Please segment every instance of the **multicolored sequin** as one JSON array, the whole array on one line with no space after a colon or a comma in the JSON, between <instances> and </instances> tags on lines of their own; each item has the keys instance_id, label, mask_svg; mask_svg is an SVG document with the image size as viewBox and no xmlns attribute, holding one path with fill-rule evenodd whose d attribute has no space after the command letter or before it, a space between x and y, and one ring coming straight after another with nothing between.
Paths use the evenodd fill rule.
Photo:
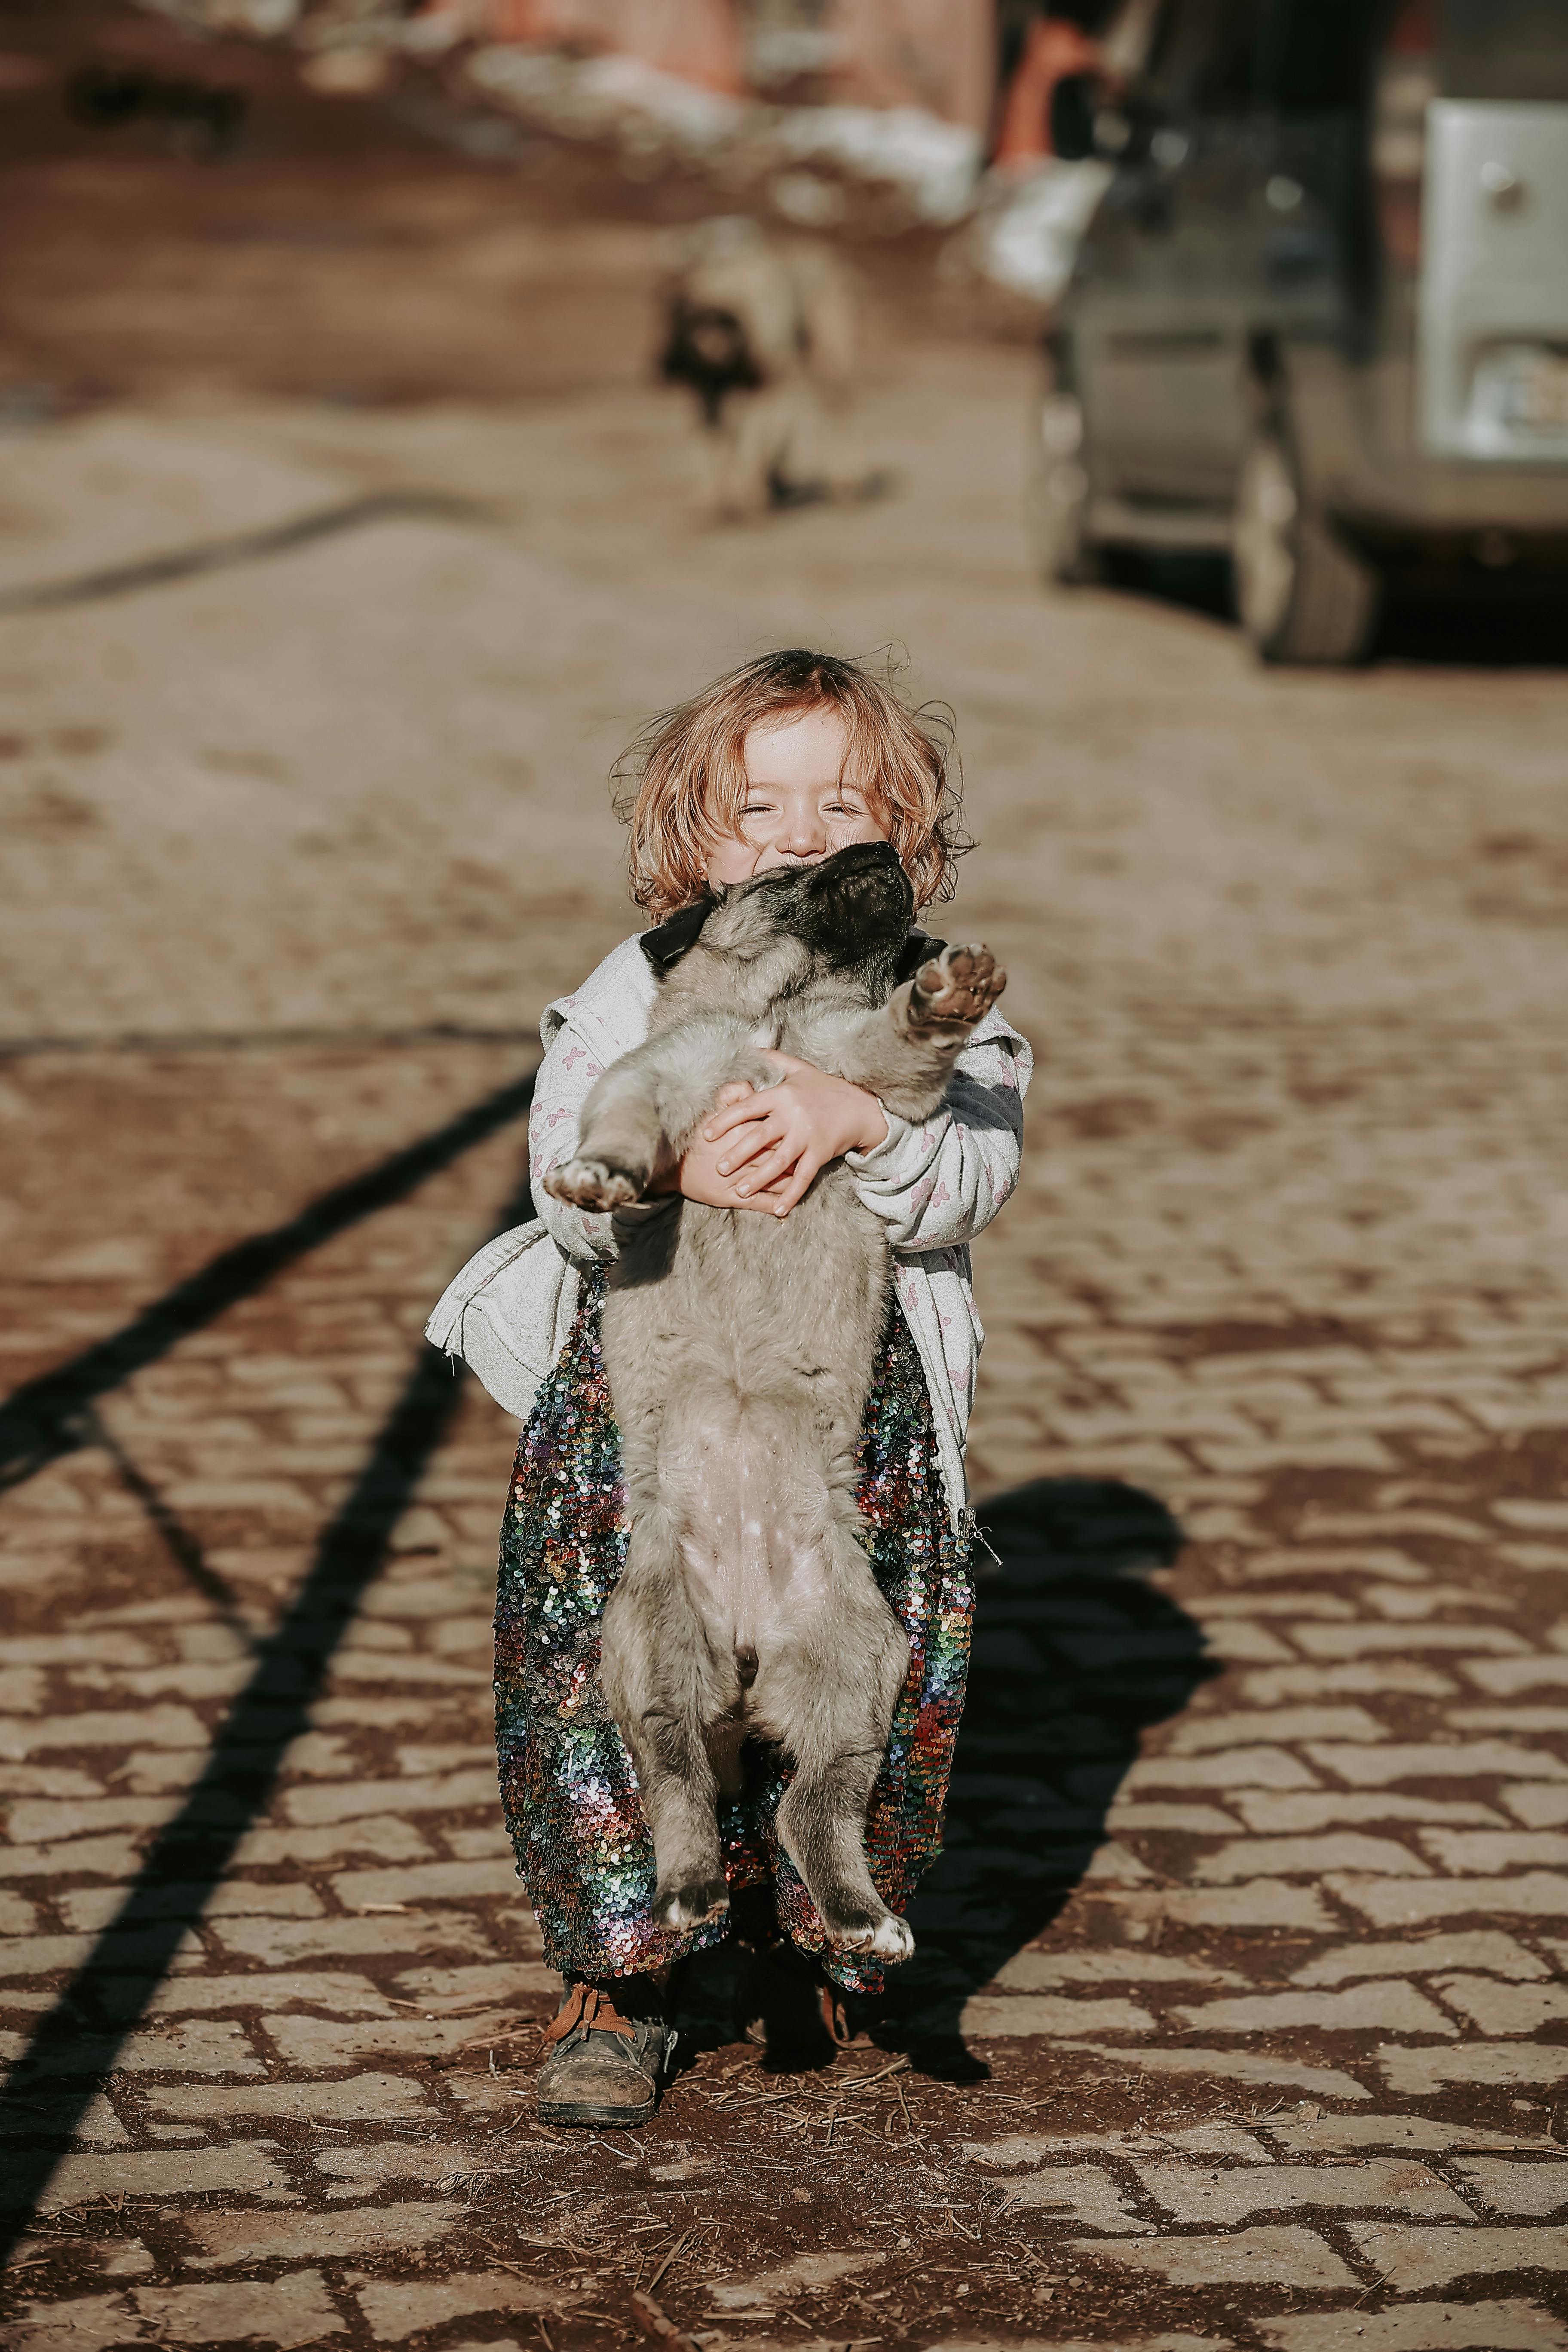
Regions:
<instances>
[{"instance_id":1,"label":"multicolored sequin","mask_svg":"<svg viewBox=\"0 0 1568 2352\"><path fill-rule=\"evenodd\" d=\"M570 1975L590 1978L647 1971L725 1935L723 1919L684 1936L653 1922L654 1862L632 1766L597 1683L601 1616L624 1565L626 1538L619 1445L599 1343L603 1277L587 1284L574 1328L522 1431L502 1533L496 1624L497 1742L502 1806L521 1875L542 1928L548 1962ZM910 1637L910 1664L868 1818L868 1851L873 1879L890 1907L901 1911L940 1848L942 1818L965 1685L973 1606L966 1538L953 1528L946 1505L925 1381L909 1329L894 1304L873 1379L859 1450L859 1497L873 1573ZM780 1927L847 1990L881 1990L883 1964L832 1948L816 1909L774 1833L774 1812L790 1774L774 1751L748 1750L747 1787L721 1814L731 1890L773 1885Z\"/></svg>"}]
</instances>

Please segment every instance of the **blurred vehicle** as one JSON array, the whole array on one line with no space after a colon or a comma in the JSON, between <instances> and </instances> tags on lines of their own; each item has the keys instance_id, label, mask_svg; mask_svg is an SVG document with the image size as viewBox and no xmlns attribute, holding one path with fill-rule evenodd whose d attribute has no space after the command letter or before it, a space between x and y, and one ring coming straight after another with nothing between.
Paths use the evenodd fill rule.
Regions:
<instances>
[{"instance_id":1,"label":"blurred vehicle","mask_svg":"<svg viewBox=\"0 0 1568 2352\"><path fill-rule=\"evenodd\" d=\"M1053 326L1029 515L1041 568L1063 583L1093 578L1114 550L1229 551L1242 626L1265 660L1352 662L1369 646L1385 584L1435 593L1568 593L1568 0L1164 0L1144 70L1119 84L1079 75L1057 85L1051 131L1057 152L1114 162Z\"/></svg>"}]
</instances>

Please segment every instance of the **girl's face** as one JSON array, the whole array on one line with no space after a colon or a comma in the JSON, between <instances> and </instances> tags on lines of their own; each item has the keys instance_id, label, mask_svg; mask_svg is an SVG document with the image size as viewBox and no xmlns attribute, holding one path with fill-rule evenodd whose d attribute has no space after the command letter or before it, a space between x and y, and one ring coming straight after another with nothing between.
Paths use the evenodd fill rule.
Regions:
<instances>
[{"instance_id":1,"label":"girl's face","mask_svg":"<svg viewBox=\"0 0 1568 2352\"><path fill-rule=\"evenodd\" d=\"M714 841L708 851L707 876L712 885L736 884L776 866L816 863L853 844L889 839L889 825L860 793L840 782L848 745L844 719L832 709L816 708L752 730L744 740L743 754L748 787L736 835Z\"/></svg>"}]
</instances>

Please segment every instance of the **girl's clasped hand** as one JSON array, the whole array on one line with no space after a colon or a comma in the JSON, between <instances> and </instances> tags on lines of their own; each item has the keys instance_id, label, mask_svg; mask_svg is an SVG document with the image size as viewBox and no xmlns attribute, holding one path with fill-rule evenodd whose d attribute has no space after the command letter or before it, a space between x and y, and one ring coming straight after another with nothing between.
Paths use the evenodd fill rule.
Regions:
<instances>
[{"instance_id":1,"label":"girl's clasped hand","mask_svg":"<svg viewBox=\"0 0 1568 2352\"><path fill-rule=\"evenodd\" d=\"M717 1110L680 1164L679 1188L685 1197L718 1206L761 1210L783 1217L796 1204L824 1165L851 1150L869 1150L887 1138L888 1119L877 1097L809 1063L779 1051L764 1055L781 1073L780 1084L757 1093L742 1081L722 1089Z\"/></svg>"}]
</instances>

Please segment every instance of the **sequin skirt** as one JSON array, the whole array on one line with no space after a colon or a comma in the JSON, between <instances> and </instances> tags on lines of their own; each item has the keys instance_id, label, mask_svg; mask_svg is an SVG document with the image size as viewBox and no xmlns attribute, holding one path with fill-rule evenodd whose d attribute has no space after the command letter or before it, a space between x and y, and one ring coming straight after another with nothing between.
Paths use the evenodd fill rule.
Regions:
<instances>
[{"instance_id":1,"label":"sequin skirt","mask_svg":"<svg viewBox=\"0 0 1568 2352\"><path fill-rule=\"evenodd\" d=\"M680 1933L653 1920L654 1859L631 1761L597 1683L602 1615L624 1565L627 1536L618 1436L601 1352L602 1276L588 1281L574 1326L521 1433L501 1536L496 1626L496 1718L500 1783L505 1820L551 1965L573 1976L593 1978L651 1970L726 1935L725 1918ZM910 1663L868 1816L868 1853L873 1880L889 1906L900 1912L940 1849L942 1820L965 1685L973 1605L967 1542L949 1517L921 1364L905 1321L893 1303L875 1369L859 1446L859 1502L873 1574L910 1639ZM880 1991L883 1964L832 1947L814 1903L774 1833L774 1814L790 1773L775 1749L747 1747L742 1795L721 1803L721 1830L731 1893L772 1887L778 1927L847 1990Z\"/></svg>"}]
</instances>

